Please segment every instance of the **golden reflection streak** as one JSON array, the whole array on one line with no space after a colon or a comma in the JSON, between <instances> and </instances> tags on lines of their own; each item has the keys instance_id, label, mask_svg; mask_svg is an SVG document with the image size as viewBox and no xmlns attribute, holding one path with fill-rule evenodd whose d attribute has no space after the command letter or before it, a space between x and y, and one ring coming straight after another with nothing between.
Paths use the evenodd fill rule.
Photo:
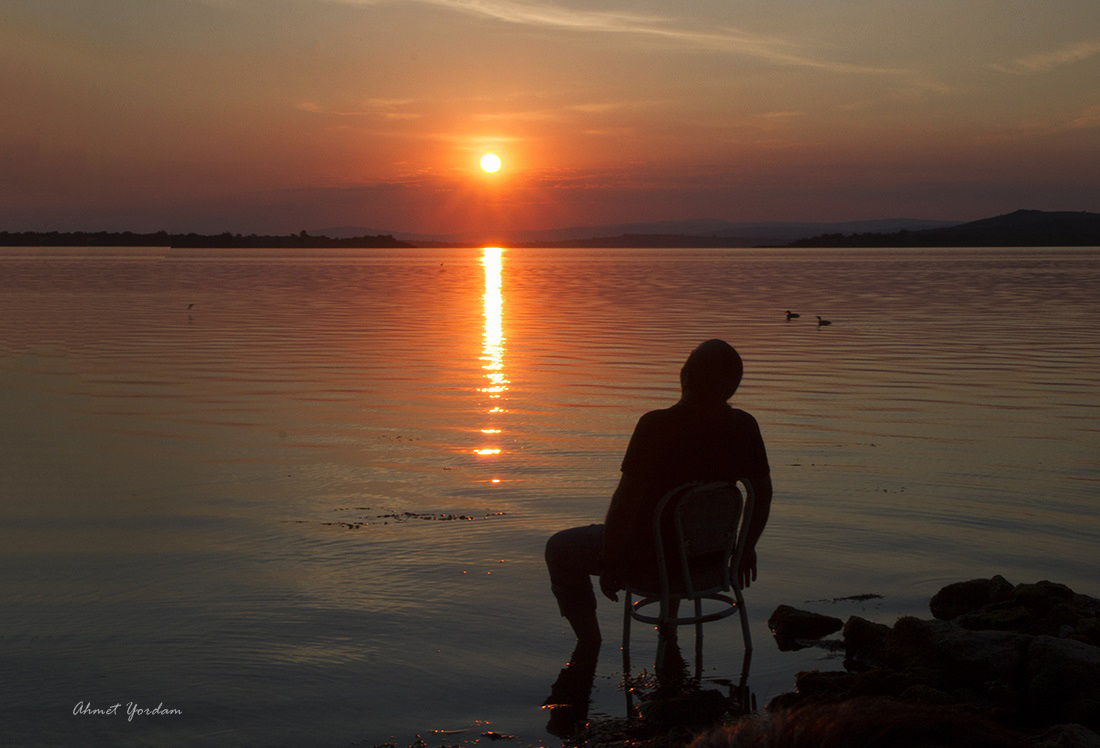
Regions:
<instances>
[{"instance_id":1,"label":"golden reflection streak","mask_svg":"<svg viewBox=\"0 0 1100 748\"><path fill-rule=\"evenodd\" d=\"M503 296L502 285L503 247L484 247L482 259L485 276L485 289L483 297L484 330L482 354L480 358L487 382L479 391L488 395L491 400L500 400L508 388L509 381L505 376L503 363L505 338L503 332ZM494 446L474 450L477 455L499 455L502 450ZM500 428L488 427L480 430L483 434L496 435L502 433ZM488 412L492 414L505 412L499 403L494 403Z\"/></svg>"}]
</instances>

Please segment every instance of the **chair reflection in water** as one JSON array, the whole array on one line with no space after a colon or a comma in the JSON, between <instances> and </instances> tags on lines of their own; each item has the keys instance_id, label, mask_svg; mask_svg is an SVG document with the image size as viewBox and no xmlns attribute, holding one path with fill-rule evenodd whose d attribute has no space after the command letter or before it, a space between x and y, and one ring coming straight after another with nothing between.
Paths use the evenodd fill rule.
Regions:
<instances>
[{"instance_id":1,"label":"chair reflection in water","mask_svg":"<svg viewBox=\"0 0 1100 748\"><path fill-rule=\"evenodd\" d=\"M701 676L703 624L739 614L745 652L742 680L747 674L752 648L750 630L738 570L746 544L754 506L753 488L750 481L741 479L742 492L734 482L697 482L681 485L664 495L655 509L652 526L658 563L656 580L626 580L623 637L624 672L630 673L629 651L632 620L657 625L658 637L656 663L659 671L664 665L670 642L674 647L678 626L694 625L696 677ZM692 604L692 612L681 616L681 602Z\"/></svg>"}]
</instances>

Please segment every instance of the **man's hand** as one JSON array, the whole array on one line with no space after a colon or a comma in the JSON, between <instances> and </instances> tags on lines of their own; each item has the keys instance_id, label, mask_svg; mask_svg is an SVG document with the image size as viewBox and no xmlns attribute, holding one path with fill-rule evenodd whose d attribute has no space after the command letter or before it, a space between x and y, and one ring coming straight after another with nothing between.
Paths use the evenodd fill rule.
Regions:
<instances>
[{"instance_id":1,"label":"man's hand","mask_svg":"<svg viewBox=\"0 0 1100 748\"><path fill-rule=\"evenodd\" d=\"M739 567L735 571L735 575L739 582L742 589L747 589L757 577L757 557L755 549L745 549L742 554Z\"/></svg>"},{"instance_id":2,"label":"man's hand","mask_svg":"<svg viewBox=\"0 0 1100 748\"><path fill-rule=\"evenodd\" d=\"M609 573L605 573L600 575L599 581L601 590L604 595L611 600L617 602L618 598L617 592L623 588L622 583L613 575Z\"/></svg>"}]
</instances>

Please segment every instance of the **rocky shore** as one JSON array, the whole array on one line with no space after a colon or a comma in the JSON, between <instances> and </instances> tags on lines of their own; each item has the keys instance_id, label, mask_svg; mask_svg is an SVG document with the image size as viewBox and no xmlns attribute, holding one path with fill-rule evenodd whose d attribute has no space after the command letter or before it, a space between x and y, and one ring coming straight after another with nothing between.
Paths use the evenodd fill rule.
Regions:
<instances>
[{"instance_id":1,"label":"rocky shore","mask_svg":"<svg viewBox=\"0 0 1100 748\"><path fill-rule=\"evenodd\" d=\"M643 739L636 723L627 734L589 732L573 745L691 746L697 748L779 747L790 748L921 748L956 746L995 748L1100 748L1100 601L1049 581L1017 585L999 576L952 584L940 590L930 601L931 619L902 617L892 627L852 615L847 621L781 605L768 621L780 649L814 646L844 652L844 671L798 673L793 691L774 697L763 710L745 716L743 705L733 704L710 725L669 725L668 730L649 730ZM841 638L825 639L838 631Z\"/></svg>"},{"instance_id":2,"label":"rocky shore","mask_svg":"<svg viewBox=\"0 0 1100 748\"><path fill-rule=\"evenodd\" d=\"M1028 746L1100 747L1100 601L1052 581L1013 585L1001 576L952 584L940 590L929 602L933 620L903 617L890 627L854 616L845 621L781 606L769 622L781 647L811 642L840 629L846 669L840 672L803 672L796 677L795 691L775 697L767 706L767 712L793 714L810 705L837 705L856 699L888 700L895 705L951 708L1023 738Z\"/></svg>"}]
</instances>

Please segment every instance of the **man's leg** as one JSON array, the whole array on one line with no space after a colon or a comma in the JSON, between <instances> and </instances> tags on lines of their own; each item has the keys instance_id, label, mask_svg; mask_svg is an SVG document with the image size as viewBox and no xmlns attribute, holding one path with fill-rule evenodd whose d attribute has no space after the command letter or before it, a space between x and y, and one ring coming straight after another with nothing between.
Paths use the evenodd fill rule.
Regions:
<instances>
[{"instance_id":1,"label":"man's leg","mask_svg":"<svg viewBox=\"0 0 1100 748\"><path fill-rule=\"evenodd\" d=\"M596 599L591 577L601 573L599 560L603 541L603 526L599 524L559 531L547 541L545 555L553 593L558 603L560 612L569 622L580 642L600 642L601 636L596 616Z\"/></svg>"}]
</instances>

